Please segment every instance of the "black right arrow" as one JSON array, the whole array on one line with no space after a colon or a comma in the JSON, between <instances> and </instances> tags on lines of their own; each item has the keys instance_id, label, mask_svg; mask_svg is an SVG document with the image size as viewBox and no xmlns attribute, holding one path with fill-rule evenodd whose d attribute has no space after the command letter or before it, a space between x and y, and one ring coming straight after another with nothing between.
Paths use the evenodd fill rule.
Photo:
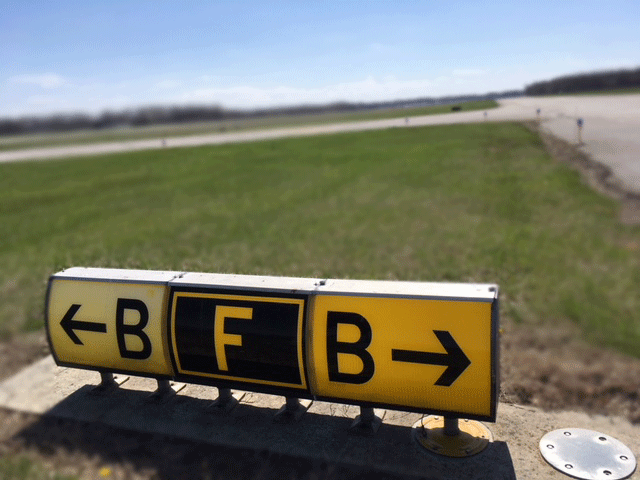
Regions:
<instances>
[{"instance_id":1,"label":"black right arrow","mask_svg":"<svg viewBox=\"0 0 640 480\"><path fill-rule=\"evenodd\" d=\"M74 343L78 345L84 345L74 330L87 331L102 333L106 333L107 331L106 324L74 320L73 318L76 313L80 309L81 305L73 303L62 319L60 325Z\"/></svg>"},{"instance_id":2,"label":"black right arrow","mask_svg":"<svg viewBox=\"0 0 640 480\"><path fill-rule=\"evenodd\" d=\"M418 363L430 365L437 365L448 366L435 383L435 385L442 386L451 386L466 369L471 363L470 361L448 331L437 331L433 331L445 349L447 353L435 353L407 350L392 349L392 360L411 363Z\"/></svg>"}]
</instances>

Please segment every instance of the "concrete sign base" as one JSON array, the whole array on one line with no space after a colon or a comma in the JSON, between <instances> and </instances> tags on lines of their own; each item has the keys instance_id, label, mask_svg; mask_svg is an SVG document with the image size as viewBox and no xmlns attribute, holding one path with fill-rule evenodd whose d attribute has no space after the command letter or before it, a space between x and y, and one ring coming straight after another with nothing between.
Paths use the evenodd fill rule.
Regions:
<instances>
[{"instance_id":1,"label":"concrete sign base","mask_svg":"<svg viewBox=\"0 0 640 480\"><path fill-rule=\"evenodd\" d=\"M159 387L155 380L132 376L119 387L102 396L91 393L101 379L97 372L57 367L51 357L47 357L0 384L0 407L20 411L80 421L96 422L123 429L170 435L211 444L247 448L307 458L318 458L346 465L364 466L383 472L431 478L471 479L478 478L534 478L563 479L568 478L544 461L538 448L539 441L548 432L568 425L599 431L617 438L635 452L640 451L640 428L620 418L595 417L573 412L548 413L533 408L507 404L499 404L498 424L484 424L492 431L494 440L481 452L468 458L448 458L425 451L413 438L411 427L423 417L419 414L385 410L380 428L374 436L355 435L349 431L353 421L360 413L360 407L314 401L296 422L279 422L276 415L286 402L284 397L247 392L231 391L240 400L236 408L225 414L212 414L210 404L219 396L216 388L187 384L176 394L159 401L149 396ZM640 478L638 471L629 478Z\"/></svg>"}]
</instances>

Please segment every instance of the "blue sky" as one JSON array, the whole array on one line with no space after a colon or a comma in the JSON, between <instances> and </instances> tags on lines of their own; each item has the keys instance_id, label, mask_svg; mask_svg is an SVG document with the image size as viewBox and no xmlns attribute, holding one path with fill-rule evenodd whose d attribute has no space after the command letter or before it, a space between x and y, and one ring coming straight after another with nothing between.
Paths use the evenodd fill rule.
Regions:
<instances>
[{"instance_id":1,"label":"blue sky","mask_svg":"<svg viewBox=\"0 0 640 480\"><path fill-rule=\"evenodd\" d=\"M211 104L244 108L339 101L371 101L519 89L534 81L570 73L640 65L640 1L547 1L525 2L494 0L490 2L376 1L270 2L244 1L60 1L0 1L0 117L80 111L92 113L151 104Z\"/></svg>"}]
</instances>

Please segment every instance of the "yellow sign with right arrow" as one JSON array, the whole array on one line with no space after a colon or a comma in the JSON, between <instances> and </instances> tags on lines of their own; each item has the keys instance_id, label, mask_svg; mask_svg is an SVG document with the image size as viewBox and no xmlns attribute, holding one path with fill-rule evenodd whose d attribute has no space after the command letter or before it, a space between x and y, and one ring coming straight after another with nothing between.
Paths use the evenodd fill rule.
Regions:
<instances>
[{"instance_id":1,"label":"yellow sign with right arrow","mask_svg":"<svg viewBox=\"0 0 640 480\"><path fill-rule=\"evenodd\" d=\"M338 397L358 402L440 412L464 411L467 417L493 417L492 400L495 384L491 352L492 346L492 303L429 299L335 295L319 295L314 298L310 322L310 356L313 360L311 387L313 391L330 398Z\"/></svg>"}]
</instances>

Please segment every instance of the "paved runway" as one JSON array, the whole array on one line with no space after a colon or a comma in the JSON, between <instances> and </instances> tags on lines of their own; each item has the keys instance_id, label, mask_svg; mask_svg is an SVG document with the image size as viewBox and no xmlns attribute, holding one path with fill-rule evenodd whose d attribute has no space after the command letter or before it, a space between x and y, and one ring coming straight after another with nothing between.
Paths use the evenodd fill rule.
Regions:
<instances>
[{"instance_id":1,"label":"paved runway","mask_svg":"<svg viewBox=\"0 0 640 480\"><path fill-rule=\"evenodd\" d=\"M500 101L500 107L487 111L486 121L520 121L537 119L536 109L540 108L543 127L551 133L572 143L578 144L577 118L583 118L584 124L581 134L583 143L580 148L594 159L611 167L614 173L628 189L640 193L640 93L631 95L593 96L525 97ZM257 141L269 139L328 134L351 131L363 131L389 128L481 122L485 120L483 110L416 117L411 117L407 125L404 118L292 127L168 138L164 146L161 140L155 139L21 150L0 152L0 163L27 160L42 160L143 150Z\"/></svg>"},{"instance_id":2,"label":"paved runway","mask_svg":"<svg viewBox=\"0 0 640 480\"><path fill-rule=\"evenodd\" d=\"M610 167L615 175L628 190L640 193L640 94L632 95L590 96L538 97L524 97L501 102L503 107L517 108L522 113L533 112L540 107L544 129L556 136L574 144L579 144L577 119L581 117L584 121L581 134L582 140L581 150L593 159Z\"/></svg>"}]
</instances>

